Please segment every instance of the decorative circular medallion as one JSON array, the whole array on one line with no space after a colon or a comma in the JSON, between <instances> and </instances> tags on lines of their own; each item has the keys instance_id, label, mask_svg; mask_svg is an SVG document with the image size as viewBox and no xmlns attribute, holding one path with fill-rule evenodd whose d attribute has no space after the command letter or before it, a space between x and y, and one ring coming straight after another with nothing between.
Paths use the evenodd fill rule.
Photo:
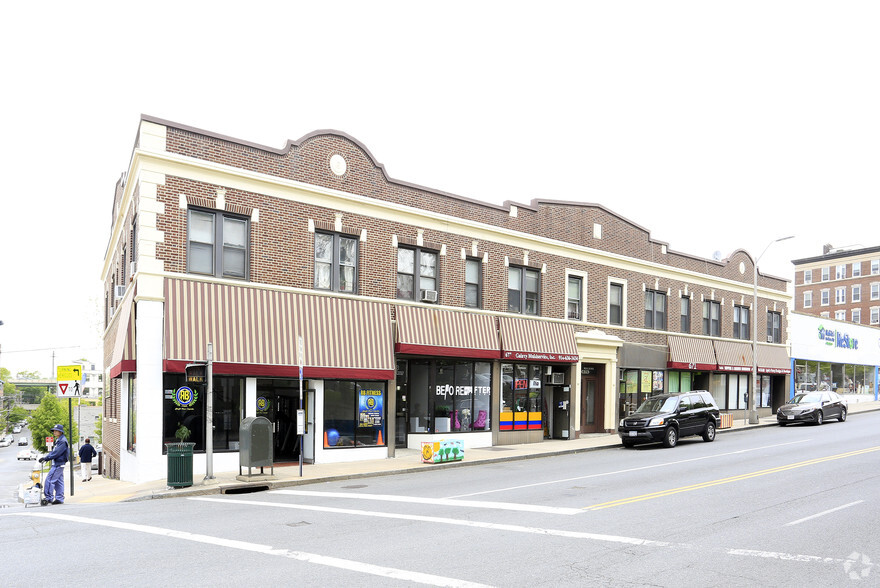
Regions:
<instances>
[{"instance_id":1,"label":"decorative circular medallion","mask_svg":"<svg viewBox=\"0 0 880 588\"><path fill-rule=\"evenodd\" d=\"M744 274L745 272L745 266L744 262L740 262L739 266L739 270L741 274Z\"/></svg>"},{"instance_id":2,"label":"decorative circular medallion","mask_svg":"<svg viewBox=\"0 0 880 588\"><path fill-rule=\"evenodd\" d=\"M344 175L347 170L347 164L345 159L342 155L338 154L334 154L330 159L330 166L331 170L335 175L340 176Z\"/></svg>"}]
</instances>

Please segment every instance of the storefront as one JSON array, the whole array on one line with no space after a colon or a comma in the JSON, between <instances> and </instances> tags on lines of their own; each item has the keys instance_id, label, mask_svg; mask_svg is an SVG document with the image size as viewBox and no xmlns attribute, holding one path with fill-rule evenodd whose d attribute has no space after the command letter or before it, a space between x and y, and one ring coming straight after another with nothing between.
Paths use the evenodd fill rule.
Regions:
<instances>
[{"instance_id":1,"label":"storefront","mask_svg":"<svg viewBox=\"0 0 880 588\"><path fill-rule=\"evenodd\" d=\"M791 382L790 394L818 390L831 390L847 397L849 402L878 400L878 364L880 360L880 329L815 316L793 313L791 317L792 353L795 375Z\"/></svg>"}]
</instances>

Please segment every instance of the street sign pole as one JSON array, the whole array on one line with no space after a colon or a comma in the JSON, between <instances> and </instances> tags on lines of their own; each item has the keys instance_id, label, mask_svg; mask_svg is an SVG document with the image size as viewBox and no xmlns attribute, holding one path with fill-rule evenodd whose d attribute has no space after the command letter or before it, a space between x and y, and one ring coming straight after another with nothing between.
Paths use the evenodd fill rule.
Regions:
<instances>
[{"instance_id":1,"label":"street sign pole","mask_svg":"<svg viewBox=\"0 0 880 588\"><path fill-rule=\"evenodd\" d=\"M207 347L206 386L206 473L205 480L214 480L213 469L213 387L212 383L213 359L213 344L208 342Z\"/></svg>"},{"instance_id":2,"label":"street sign pole","mask_svg":"<svg viewBox=\"0 0 880 588\"><path fill-rule=\"evenodd\" d=\"M73 447L71 442L72 434L72 398L68 396L69 429L68 427L68 446L69 456L68 463L70 467L70 496L74 495L73 451Z\"/></svg>"}]
</instances>

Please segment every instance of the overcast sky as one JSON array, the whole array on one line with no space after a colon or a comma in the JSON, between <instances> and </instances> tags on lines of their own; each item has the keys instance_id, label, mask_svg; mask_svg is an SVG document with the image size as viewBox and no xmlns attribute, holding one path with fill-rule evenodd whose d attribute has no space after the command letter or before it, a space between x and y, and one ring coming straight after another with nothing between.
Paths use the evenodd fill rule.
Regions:
<instances>
[{"instance_id":1,"label":"overcast sky","mask_svg":"<svg viewBox=\"0 0 880 588\"><path fill-rule=\"evenodd\" d=\"M880 118L880 4L876 2L707 2L446 2L334 2L285 2L7 3L4 10L0 47L3 57L2 207L0 211L0 366L51 376L54 367L84 356L100 365L101 266L109 236L114 183L128 165L141 113L278 148L316 129L338 129L361 141L394 178L493 203L557 199L601 204L642 226L674 250L708 258L743 249L758 257L776 237L798 237L772 246L760 261L761 271L792 279L790 260L822 254L822 244L878 246Z\"/></svg>"}]
</instances>

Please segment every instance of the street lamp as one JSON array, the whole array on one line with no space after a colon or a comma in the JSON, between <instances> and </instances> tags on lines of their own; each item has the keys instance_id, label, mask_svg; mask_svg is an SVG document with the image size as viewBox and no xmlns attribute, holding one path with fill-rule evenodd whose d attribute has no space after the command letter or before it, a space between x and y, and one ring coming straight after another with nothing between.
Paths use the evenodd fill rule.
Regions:
<instances>
[{"instance_id":1,"label":"street lamp","mask_svg":"<svg viewBox=\"0 0 880 588\"><path fill-rule=\"evenodd\" d=\"M752 389L750 394L748 394L748 412L749 416L748 421L751 424L758 424L759 422L755 401L759 387L757 367L757 340L758 306L757 284L758 276L758 263L763 256L774 243L794 238L794 235L776 239L769 243L755 261L753 269L753 316L751 317L752 323L752 353L753 357L752 368Z\"/></svg>"}]
</instances>

